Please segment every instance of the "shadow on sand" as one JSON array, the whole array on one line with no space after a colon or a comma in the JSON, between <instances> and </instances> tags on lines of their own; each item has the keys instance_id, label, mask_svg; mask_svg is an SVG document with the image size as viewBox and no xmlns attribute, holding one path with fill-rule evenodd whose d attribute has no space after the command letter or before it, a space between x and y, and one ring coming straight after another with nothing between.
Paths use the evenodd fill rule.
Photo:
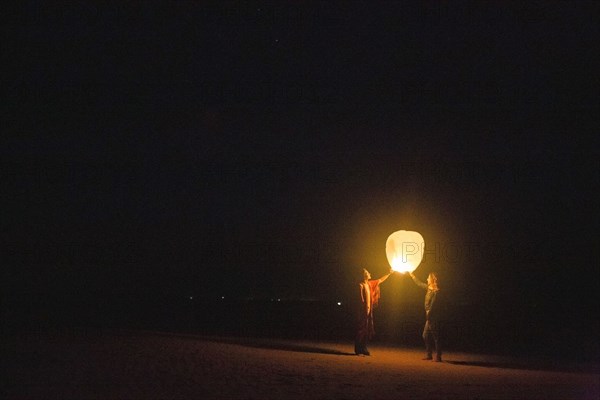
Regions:
<instances>
[{"instance_id":1,"label":"shadow on sand","mask_svg":"<svg viewBox=\"0 0 600 400\"><path fill-rule=\"evenodd\" d=\"M445 363L456 365L492 368L530 370L553 371L557 372L598 373L600 372L600 366L593 364L583 364L565 363L554 360L526 359L521 360L517 359L512 360L498 361L473 361L445 360Z\"/></svg>"},{"instance_id":2,"label":"shadow on sand","mask_svg":"<svg viewBox=\"0 0 600 400\"><path fill-rule=\"evenodd\" d=\"M579 363L567 362L557 359L523 358L495 356L481 356L479 360L444 360L444 364L492 368L549 371L600 374L600 365L596 363L583 362ZM272 338L242 337L212 336L171 332L149 331L133 331L139 334L144 332L148 334L195 339L200 339L217 343L233 344L248 347L296 352L326 354L342 356L357 356L352 352L346 352L331 348L322 347L308 343L294 343L288 340L279 340ZM128 330L118 330L115 332L132 333Z\"/></svg>"},{"instance_id":3,"label":"shadow on sand","mask_svg":"<svg viewBox=\"0 0 600 400\"><path fill-rule=\"evenodd\" d=\"M327 354L345 356L355 356L354 353L340 351L338 350L314 346L307 344L297 344L271 339L249 338L241 338L203 337L203 339L215 342L240 345L243 346L255 348L272 349L285 351L311 353Z\"/></svg>"},{"instance_id":4,"label":"shadow on sand","mask_svg":"<svg viewBox=\"0 0 600 400\"><path fill-rule=\"evenodd\" d=\"M345 352L335 349L319 347L308 344L301 344L293 343L289 341L279 340L271 338L241 337L220 337L181 333L159 331L139 330L116 329L118 330L110 330L114 333L124 335L129 335L133 333L138 334L143 334L196 339L200 339L217 343L233 344L247 347L269 349L296 352L312 353L327 354L345 356L356 356L356 353Z\"/></svg>"}]
</instances>

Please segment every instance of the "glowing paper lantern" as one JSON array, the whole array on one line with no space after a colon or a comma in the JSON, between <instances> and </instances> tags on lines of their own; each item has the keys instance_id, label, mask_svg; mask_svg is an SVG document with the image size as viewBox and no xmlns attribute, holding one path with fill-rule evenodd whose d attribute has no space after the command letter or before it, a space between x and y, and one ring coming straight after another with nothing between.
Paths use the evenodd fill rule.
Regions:
<instances>
[{"instance_id":1,"label":"glowing paper lantern","mask_svg":"<svg viewBox=\"0 0 600 400\"><path fill-rule=\"evenodd\" d=\"M388 261L393 270L401 273L414 271L418 266L422 260L425 246L423 237L418 232L401 230L393 233L388 237L386 244L386 253Z\"/></svg>"}]
</instances>

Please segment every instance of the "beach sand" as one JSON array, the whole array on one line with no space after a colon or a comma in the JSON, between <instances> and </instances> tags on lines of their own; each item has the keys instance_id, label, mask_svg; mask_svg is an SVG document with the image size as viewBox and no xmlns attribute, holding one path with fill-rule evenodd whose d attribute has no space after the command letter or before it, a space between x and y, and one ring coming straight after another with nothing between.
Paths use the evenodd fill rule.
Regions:
<instances>
[{"instance_id":1,"label":"beach sand","mask_svg":"<svg viewBox=\"0 0 600 400\"><path fill-rule=\"evenodd\" d=\"M374 343L370 347L372 357L361 357L353 355L353 343L231 337L215 337L142 331L58 330L52 332L32 333L2 338L2 377L0 385L0 396L4 399L340 399L592 399L600 399L600 372L596 365L573 364L567 365L551 360L544 361L454 352L447 352L443 363L422 360L422 349L397 347Z\"/></svg>"}]
</instances>

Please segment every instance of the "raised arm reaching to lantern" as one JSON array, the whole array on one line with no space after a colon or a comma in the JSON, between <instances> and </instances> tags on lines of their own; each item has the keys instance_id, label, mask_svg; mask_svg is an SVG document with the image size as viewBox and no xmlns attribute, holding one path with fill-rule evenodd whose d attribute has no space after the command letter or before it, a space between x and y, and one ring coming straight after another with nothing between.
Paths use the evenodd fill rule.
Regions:
<instances>
[{"instance_id":1,"label":"raised arm reaching to lantern","mask_svg":"<svg viewBox=\"0 0 600 400\"><path fill-rule=\"evenodd\" d=\"M392 268L390 268L388 273L380 278L379 279L379 283L383 283L389 276L395 272Z\"/></svg>"},{"instance_id":2,"label":"raised arm reaching to lantern","mask_svg":"<svg viewBox=\"0 0 600 400\"><path fill-rule=\"evenodd\" d=\"M362 280L359 284L360 302L357 311L357 326L355 342L355 353L358 355L371 355L367 348L367 343L375 335L374 324L373 310L378 304L380 296L380 290L379 285L385 281L394 271L390 269L387 274L378 279L372 279L368 270L362 268Z\"/></svg>"}]
</instances>

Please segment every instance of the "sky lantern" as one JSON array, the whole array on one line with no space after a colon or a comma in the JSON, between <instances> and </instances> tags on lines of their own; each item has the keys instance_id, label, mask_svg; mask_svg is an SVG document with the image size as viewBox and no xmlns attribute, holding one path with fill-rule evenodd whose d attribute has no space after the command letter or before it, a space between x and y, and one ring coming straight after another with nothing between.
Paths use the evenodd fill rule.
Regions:
<instances>
[{"instance_id":1,"label":"sky lantern","mask_svg":"<svg viewBox=\"0 0 600 400\"><path fill-rule=\"evenodd\" d=\"M414 271L419 265L422 260L425 246L423 237L418 232L412 231L401 230L393 233L388 237L386 244L386 253L388 261L393 270L402 273Z\"/></svg>"}]
</instances>

